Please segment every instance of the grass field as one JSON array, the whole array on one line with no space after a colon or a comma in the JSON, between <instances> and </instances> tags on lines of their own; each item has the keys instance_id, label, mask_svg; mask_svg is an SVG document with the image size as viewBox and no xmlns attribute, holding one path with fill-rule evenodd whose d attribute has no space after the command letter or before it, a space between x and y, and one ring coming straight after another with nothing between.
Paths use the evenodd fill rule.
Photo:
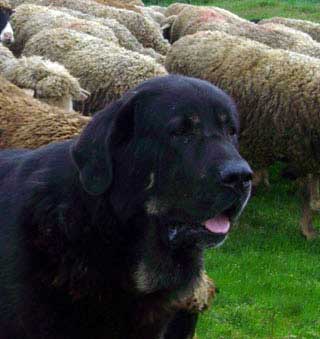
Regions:
<instances>
[{"instance_id":1,"label":"grass field","mask_svg":"<svg viewBox=\"0 0 320 339\"><path fill-rule=\"evenodd\" d=\"M220 291L212 309L202 316L198 330L199 339L231 338L320 338L320 241L306 242L299 232L299 198L295 184L279 178L279 165L272 168L272 186L270 190L261 190L253 197L239 223L224 246L220 249L207 251L206 266L209 274L215 281ZM191 1L197 4L210 4L230 10L239 15L248 19L278 16L301 18L320 22L320 1L309 1L243 0L222 0L220 1ZM155 1L151 3L166 5L173 1ZM320 225L319 218L315 224Z\"/></svg>"},{"instance_id":2,"label":"grass field","mask_svg":"<svg viewBox=\"0 0 320 339\"><path fill-rule=\"evenodd\" d=\"M239 15L248 19L259 18L266 18L274 16L284 16L305 19L320 22L320 0L240 0L222 0L218 1L210 0L193 0L189 1L187 0L183 1L167 0L146 0L145 3L150 4L157 4L165 6L175 2L183 2L201 5L213 5L227 9Z\"/></svg>"},{"instance_id":3,"label":"grass field","mask_svg":"<svg viewBox=\"0 0 320 339\"><path fill-rule=\"evenodd\" d=\"M198 334L200 339L225 338L320 338L320 241L306 242L299 232L299 197L296 184L279 178L279 165L273 168L271 172L272 186L270 190L262 189L253 197L239 223L224 246L216 250L207 251L206 266L209 274L215 281L220 291L212 309L202 317L199 325Z\"/></svg>"}]
</instances>

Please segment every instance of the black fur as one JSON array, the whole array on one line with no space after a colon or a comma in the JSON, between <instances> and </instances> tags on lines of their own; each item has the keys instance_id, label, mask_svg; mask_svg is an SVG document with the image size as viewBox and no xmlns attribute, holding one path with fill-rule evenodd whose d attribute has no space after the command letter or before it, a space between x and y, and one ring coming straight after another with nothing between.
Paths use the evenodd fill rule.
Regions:
<instances>
[{"instance_id":1,"label":"black fur","mask_svg":"<svg viewBox=\"0 0 320 339\"><path fill-rule=\"evenodd\" d=\"M258 23L263 19L259 18L254 18L249 20L254 23Z\"/></svg>"},{"instance_id":2,"label":"black fur","mask_svg":"<svg viewBox=\"0 0 320 339\"><path fill-rule=\"evenodd\" d=\"M0 6L0 35L10 20L10 16L12 15L13 11L11 9L7 8L1 8ZM0 43L2 42L1 40Z\"/></svg>"},{"instance_id":3,"label":"black fur","mask_svg":"<svg viewBox=\"0 0 320 339\"><path fill-rule=\"evenodd\" d=\"M223 212L232 219L242 208L249 194L251 171L237 150L238 117L233 102L224 92L201 80L171 75L146 81L94 116L79 138L64 142L54 143L36 150L10 150L0 152L0 339L144 339L173 338L170 328L182 338L194 331L196 316L180 313L170 307L171 301L188 295L196 282L203 265L203 249L222 241L226 234L212 234L200 223Z\"/></svg>"}]
</instances>

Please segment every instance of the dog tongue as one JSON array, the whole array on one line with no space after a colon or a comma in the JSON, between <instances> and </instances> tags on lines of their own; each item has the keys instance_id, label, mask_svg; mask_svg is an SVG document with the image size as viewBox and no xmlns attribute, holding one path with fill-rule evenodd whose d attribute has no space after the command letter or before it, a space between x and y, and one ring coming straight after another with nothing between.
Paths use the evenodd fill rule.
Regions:
<instances>
[{"instance_id":1,"label":"dog tongue","mask_svg":"<svg viewBox=\"0 0 320 339\"><path fill-rule=\"evenodd\" d=\"M221 215L220 215L216 217L208 220L202 223L210 232L217 233L225 234L229 231L230 225L230 221L228 217Z\"/></svg>"}]
</instances>

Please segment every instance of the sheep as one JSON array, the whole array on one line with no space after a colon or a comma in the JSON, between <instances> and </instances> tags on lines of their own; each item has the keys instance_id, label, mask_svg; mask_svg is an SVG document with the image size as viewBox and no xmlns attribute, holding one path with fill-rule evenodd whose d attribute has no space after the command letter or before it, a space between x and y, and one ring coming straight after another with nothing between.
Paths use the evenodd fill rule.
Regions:
<instances>
[{"instance_id":1,"label":"sheep","mask_svg":"<svg viewBox=\"0 0 320 339\"><path fill-rule=\"evenodd\" d=\"M81 88L77 80L69 74L69 73L62 65L45 60L38 56L33 56L28 58L24 57L17 60L9 49L0 45L0 74L8 80L20 87L26 89L30 89L38 99L51 105L59 107L69 112L72 111L72 100L77 100L81 101L87 99L89 93Z\"/></svg>"},{"instance_id":2,"label":"sheep","mask_svg":"<svg viewBox=\"0 0 320 339\"><path fill-rule=\"evenodd\" d=\"M266 24L256 27L264 27L268 32L264 41L264 33L261 34L261 38L259 37L256 39L252 38L254 40L264 43L269 46L275 48L280 48L311 56L319 58L320 56L320 44L316 41L308 34L281 24L271 23L264 23ZM250 36L246 37L251 38ZM275 37L278 36L278 39Z\"/></svg>"},{"instance_id":3,"label":"sheep","mask_svg":"<svg viewBox=\"0 0 320 339\"><path fill-rule=\"evenodd\" d=\"M190 4L182 3L177 2L179 3L174 3L167 7L165 12L165 16L168 17L175 15L178 15L184 8L189 7L196 7Z\"/></svg>"},{"instance_id":4,"label":"sheep","mask_svg":"<svg viewBox=\"0 0 320 339\"><path fill-rule=\"evenodd\" d=\"M166 40L170 41L171 39L171 30L174 23L177 17L177 15L172 15L167 17L166 17L162 20L161 24L161 28L163 36Z\"/></svg>"},{"instance_id":5,"label":"sheep","mask_svg":"<svg viewBox=\"0 0 320 339\"><path fill-rule=\"evenodd\" d=\"M163 63L164 61L164 56L158 53L151 48L144 48L142 45L128 29L123 25L114 19L109 19L98 17L100 18L94 16L70 9L62 7L50 7L51 9L55 9L71 15L75 17L91 21L97 22L104 25L108 27L113 31L119 42L120 46L133 51L143 54L151 56L157 60L158 62Z\"/></svg>"},{"instance_id":6,"label":"sheep","mask_svg":"<svg viewBox=\"0 0 320 339\"><path fill-rule=\"evenodd\" d=\"M96 2L100 4L101 4L118 8L129 10L142 14L142 12L140 8L139 8L134 4L130 3L126 1L112 0L93 0Z\"/></svg>"},{"instance_id":7,"label":"sheep","mask_svg":"<svg viewBox=\"0 0 320 339\"><path fill-rule=\"evenodd\" d=\"M160 26L162 22L165 18L164 14L160 13L159 11L155 10L150 7L141 7L141 11L144 16L152 21L156 24Z\"/></svg>"},{"instance_id":8,"label":"sheep","mask_svg":"<svg viewBox=\"0 0 320 339\"><path fill-rule=\"evenodd\" d=\"M69 28L89 34L102 39L108 42L112 42L126 48L143 54L152 56L162 64L165 58L153 50L144 48L126 28L113 19L97 19L79 12L63 8L55 8L26 4L17 7L12 21L17 37L16 41L11 48L16 55L20 55L24 47L25 42L34 34L44 29L53 28Z\"/></svg>"},{"instance_id":9,"label":"sheep","mask_svg":"<svg viewBox=\"0 0 320 339\"><path fill-rule=\"evenodd\" d=\"M77 135L88 122L90 118L82 116L77 113L69 113L41 102L26 95L23 91L0 76L0 149L11 148L34 148L42 146L50 142L55 141L65 140Z\"/></svg>"},{"instance_id":10,"label":"sheep","mask_svg":"<svg viewBox=\"0 0 320 339\"><path fill-rule=\"evenodd\" d=\"M181 11L172 24L170 38L172 43L183 36L206 30L213 31L217 30L223 32L233 35L245 37L265 44L274 48L281 48L293 51L315 57L320 57L320 44L314 40L307 34L290 28L283 25L275 24L257 25L220 9L215 8L197 7L186 7Z\"/></svg>"},{"instance_id":11,"label":"sheep","mask_svg":"<svg viewBox=\"0 0 320 339\"><path fill-rule=\"evenodd\" d=\"M272 49L255 41L227 34L223 32L213 32L206 31L186 36L174 43L166 58L166 68L170 72L192 76L207 80L220 87L233 97L238 104L242 129L240 139L241 153L256 169L265 168L280 158L285 159L307 177L310 173L315 179L319 175L320 147L320 117L319 113L320 97L320 60L300 54L278 49ZM302 230L306 237L310 238L314 237L316 233L311 224L302 218L301 222ZM312 203L309 198L308 205Z\"/></svg>"},{"instance_id":12,"label":"sheep","mask_svg":"<svg viewBox=\"0 0 320 339\"><path fill-rule=\"evenodd\" d=\"M244 22L248 21L244 19L231 12L219 7L209 6L197 6L184 3L175 3L166 8L165 15L167 17L175 15L179 15L185 8L192 9L211 9L215 12L218 13L224 17L234 21L237 22Z\"/></svg>"},{"instance_id":13,"label":"sheep","mask_svg":"<svg viewBox=\"0 0 320 339\"><path fill-rule=\"evenodd\" d=\"M13 11L9 3L5 0L0 0L0 44L5 43L5 44L9 44L13 42L14 40L14 36L12 28L10 22L10 17Z\"/></svg>"},{"instance_id":14,"label":"sheep","mask_svg":"<svg viewBox=\"0 0 320 339\"><path fill-rule=\"evenodd\" d=\"M167 74L163 66L159 64L151 57L133 52L89 35L69 29L58 28L60 29L44 30L33 36L25 45L24 53L26 56L35 55L40 55L64 65L70 72L74 76L78 78L81 86L91 92L91 95L85 104L84 111L85 113L94 111L104 107L106 103L118 98L129 89L135 86L146 79Z\"/></svg>"},{"instance_id":15,"label":"sheep","mask_svg":"<svg viewBox=\"0 0 320 339\"><path fill-rule=\"evenodd\" d=\"M164 15L164 17L167 9L167 7L164 7L156 5L152 5L147 7L149 8Z\"/></svg>"},{"instance_id":16,"label":"sheep","mask_svg":"<svg viewBox=\"0 0 320 339\"><path fill-rule=\"evenodd\" d=\"M152 48L157 52L164 55L167 53L170 44L163 38L158 25L156 25L141 14L128 10L121 9L103 5L91 0L19 0L14 2L17 5L23 3L31 3L39 5L50 6L65 7L98 17L112 19L116 19L121 24L128 28L131 32L144 47L148 48Z\"/></svg>"},{"instance_id":17,"label":"sheep","mask_svg":"<svg viewBox=\"0 0 320 339\"><path fill-rule=\"evenodd\" d=\"M173 23L171 30L171 37L170 41L173 43L181 37L188 34L192 34L200 30L210 30L210 24L214 25L214 29L224 25L229 26L228 24L232 25L231 27L241 24L247 23L247 21L237 16L230 12L215 7L211 7L195 6L189 5L184 8L178 13L176 18Z\"/></svg>"},{"instance_id":18,"label":"sheep","mask_svg":"<svg viewBox=\"0 0 320 339\"><path fill-rule=\"evenodd\" d=\"M118 44L119 42L112 30L110 28L95 22L76 18L68 14L55 10L53 10L49 7L25 4L17 7L13 16L12 22L16 35L16 40L11 49L17 54L20 55L26 42L34 35L44 29L57 28L68 28L90 34L106 41L107 42Z\"/></svg>"},{"instance_id":19,"label":"sheep","mask_svg":"<svg viewBox=\"0 0 320 339\"><path fill-rule=\"evenodd\" d=\"M293 19L289 18L277 17L273 17L273 18L261 20L257 23L263 25L267 23L272 23L281 24L286 26L303 32L308 34L315 40L319 42L320 42L320 24L318 23L305 20Z\"/></svg>"},{"instance_id":20,"label":"sheep","mask_svg":"<svg viewBox=\"0 0 320 339\"><path fill-rule=\"evenodd\" d=\"M118 1L122 3L123 3L136 6L144 6L144 4L142 0L116 0ZM101 0L103 1L105 0Z\"/></svg>"}]
</instances>

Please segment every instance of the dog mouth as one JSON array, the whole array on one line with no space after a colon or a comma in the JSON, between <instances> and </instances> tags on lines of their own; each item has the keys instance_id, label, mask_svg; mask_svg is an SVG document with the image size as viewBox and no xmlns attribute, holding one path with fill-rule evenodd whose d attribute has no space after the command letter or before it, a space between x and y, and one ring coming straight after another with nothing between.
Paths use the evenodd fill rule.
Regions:
<instances>
[{"instance_id":1,"label":"dog mouth","mask_svg":"<svg viewBox=\"0 0 320 339\"><path fill-rule=\"evenodd\" d=\"M201 223L209 232L219 234L226 234L229 232L230 228L230 221L229 217L223 214L221 214L213 218L207 220Z\"/></svg>"},{"instance_id":2,"label":"dog mouth","mask_svg":"<svg viewBox=\"0 0 320 339\"><path fill-rule=\"evenodd\" d=\"M230 205L226 209L218 211L214 213L214 217L210 217L210 215L203 217L198 217L196 218L190 215L187 215L185 211L174 211L175 218L167 221L166 223L168 231L168 239L171 246L176 247L182 246L186 247L190 246L191 247L195 245L203 248L216 247L220 246L227 237L232 227L232 225L237 219L244 207L242 203L238 201Z\"/></svg>"}]
</instances>

